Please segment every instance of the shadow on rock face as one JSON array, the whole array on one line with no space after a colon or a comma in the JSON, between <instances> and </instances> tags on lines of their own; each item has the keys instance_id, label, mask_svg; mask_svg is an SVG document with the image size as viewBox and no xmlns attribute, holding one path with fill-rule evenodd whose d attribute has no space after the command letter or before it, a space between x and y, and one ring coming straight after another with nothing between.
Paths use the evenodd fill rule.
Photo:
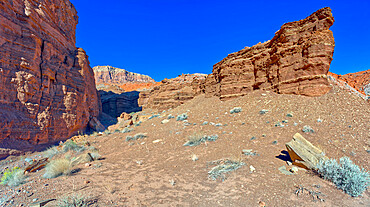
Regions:
<instances>
[{"instance_id":1,"label":"shadow on rock face","mask_svg":"<svg viewBox=\"0 0 370 207\"><path fill-rule=\"evenodd\" d=\"M102 107L102 111L108 115L114 118L118 117L124 112L128 113L141 111L143 109L138 105L139 93L141 93L137 91L127 92L119 94L112 92L99 91L100 95L101 95Z\"/></svg>"}]
</instances>

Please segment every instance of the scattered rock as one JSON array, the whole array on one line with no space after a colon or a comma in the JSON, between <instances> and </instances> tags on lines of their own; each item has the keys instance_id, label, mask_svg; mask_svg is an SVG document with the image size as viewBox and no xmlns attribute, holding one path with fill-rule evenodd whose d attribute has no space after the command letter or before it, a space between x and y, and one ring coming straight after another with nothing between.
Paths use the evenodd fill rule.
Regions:
<instances>
[{"instance_id":1,"label":"scattered rock","mask_svg":"<svg viewBox=\"0 0 370 207\"><path fill-rule=\"evenodd\" d=\"M269 111L265 109L261 109L263 110L259 111L259 115L260 113L262 115L267 113Z\"/></svg>"},{"instance_id":2,"label":"scattered rock","mask_svg":"<svg viewBox=\"0 0 370 207\"><path fill-rule=\"evenodd\" d=\"M165 124L169 122L169 120L167 119L165 119L160 122L163 124Z\"/></svg>"},{"instance_id":3,"label":"scattered rock","mask_svg":"<svg viewBox=\"0 0 370 207\"><path fill-rule=\"evenodd\" d=\"M314 133L315 132L310 126L306 125L305 125L302 130L304 133Z\"/></svg>"},{"instance_id":4,"label":"scattered rock","mask_svg":"<svg viewBox=\"0 0 370 207\"><path fill-rule=\"evenodd\" d=\"M256 171L256 170L251 164L250 166L250 171L251 173Z\"/></svg>"},{"instance_id":5,"label":"scattered rock","mask_svg":"<svg viewBox=\"0 0 370 207\"><path fill-rule=\"evenodd\" d=\"M287 170L285 166L281 166L281 167L277 169L282 173L286 175L293 175L293 173Z\"/></svg>"},{"instance_id":6,"label":"scattered rock","mask_svg":"<svg viewBox=\"0 0 370 207\"><path fill-rule=\"evenodd\" d=\"M191 158L193 162L194 161L197 161L199 159L197 155L193 154Z\"/></svg>"},{"instance_id":7,"label":"scattered rock","mask_svg":"<svg viewBox=\"0 0 370 207\"><path fill-rule=\"evenodd\" d=\"M290 171L293 173L298 173L298 167L294 166L293 166Z\"/></svg>"}]
</instances>

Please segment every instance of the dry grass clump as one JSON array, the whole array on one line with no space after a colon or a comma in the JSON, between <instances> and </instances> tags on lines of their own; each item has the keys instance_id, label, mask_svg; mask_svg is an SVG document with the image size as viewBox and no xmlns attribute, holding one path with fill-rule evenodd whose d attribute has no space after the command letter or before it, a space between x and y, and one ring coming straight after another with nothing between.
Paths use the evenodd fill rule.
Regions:
<instances>
[{"instance_id":1,"label":"dry grass clump","mask_svg":"<svg viewBox=\"0 0 370 207\"><path fill-rule=\"evenodd\" d=\"M138 140L139 139L146 138L147 136L147 134L145 133L138 133L133 136L126 136L126 141Z\"/></svg>"},{"instance_id":2,"label":"dry grass clump","mask_svg":"<svg viewBox=\"0 0 370 207\"><path fill-rule=\"evenodd\" d=\"M64 196L58 199L57 207L85 207L89 206L91 202L87 197L78 194L76 195Z\"/></svg>"},{"instance_id":3,"label":"dry grass clump","mask_svg":"<svg viewBox=\"0 0 370 207\"><path fill-rule=\"evenodd\" d=\"M63 158L59 159L56 159L47 164L45 168L45 174L42 176L45 178L53 178L57 177L61 175L69 175L71 172L72 165L69 159Z\"/></svg>"},{"instance_id":4,"label":"dry grass clump","mask_svg":"<svg viewBox=\"0 0 370 207\"><path fill-rule=\"evenodd\" d=\"M213 165L215 164L218 166L213 167L208 173L210 179L215 180L220 177L221 177L223 181L226 177L225 178L225 174L238 169L245 165L245 163L240 160L242 159L223 159L215 161L209 163Z\"/></svg>"},{"instance_id":5,"label":"dry grass clump","mask_svg":"<svg viewBox=\"0 0 370 207\"><path fill-rule=\"evenodd\" d=\"M195 133L189 136L188 141L183 145L186 146L196 146L203 142L210 141L216 141L218 139L218 135L211 135L209 136L205 135L201 132L195 132Z\"/></svg>"}]
</instances>

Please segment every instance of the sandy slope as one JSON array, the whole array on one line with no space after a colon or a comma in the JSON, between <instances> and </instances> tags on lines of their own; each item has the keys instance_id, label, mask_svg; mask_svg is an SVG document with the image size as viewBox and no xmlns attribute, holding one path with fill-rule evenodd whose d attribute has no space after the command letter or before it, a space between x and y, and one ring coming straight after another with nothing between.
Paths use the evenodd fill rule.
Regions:
<instances>
[{"instance_id":1,"label":"sandy slope","mask_svg":"<svg viewBox=\"0 0 370 207\"><path fill-rule=\"evenodd\" d=\"M296 132L300 132L304 137L323 150L331 158L348 156L358 165L370 170L369 152L365 151L370 149L370 103L336 87L331 92L323 96L314 98L292 95L281 95L270 92L257 91L243 97L223 102L215 98L198 97L177 108L161 113L161 117L151 119L134 128L134 131L126 134L118 133L100 136L91 136L86 138L91 144L97 147L104 159L93 162L91 167L80 165L80 171L68 177L64 176L49 180L40 178L44 170L31 175L29 183L9 191L9 187L0 186L1 194L5 197L14 195L14 205L31 203L34 198L41 200L58 197L67 194L81 194L97 199L96 206L259 206L260 201L266 202L266 206L370 206L370 193L368 189L360 198L353 198L339 190L332 184L301 168L296 175L284 175L277 169L282 166L290 168L284 160L285 143L289 141ZM245 166L227 175L225 180L219 179L215 181L208 178L208 172L213 166L209 162L224 158L238 159L244 162ZM182 146L193 133L211 135L216 134L220 137L216 141L203 143L196 147ZM294 195L298 185L323 193L325 202L316 201L308 194ZM160 124L170 113L175 116L187 112L189 127L183 122L172 119L167 124ZM125 141L126 136L141 133L147 133L147 138L129 142ZM242 149L253 149L259 156L247 156L242 154ZM316 133L306 134L300 130L306 125L312 126ZM233 107L242 107L242 112L235 114L228 113ZM222 126L202 125L204 121L222 124ZM275 127L275 123L287 120L283 127ZM191 157L195 153L200 159L192 162ZM258 114L263 108L269 111L265 115ZM257 170L250 173L250 164ZM97 163L103 164L98 169L93 166ZM56 202L50 202L45 206L54 206ZM34 194L28 197L24 190ZM6 161L2 161L1 169L5 166ZM289 112L294 117L286 117ZM155 112L143 111L147 114ZM153 143L156 139L160 142ZM18 189L22 190L17 194Z\"/></svg>"}]
</instances>

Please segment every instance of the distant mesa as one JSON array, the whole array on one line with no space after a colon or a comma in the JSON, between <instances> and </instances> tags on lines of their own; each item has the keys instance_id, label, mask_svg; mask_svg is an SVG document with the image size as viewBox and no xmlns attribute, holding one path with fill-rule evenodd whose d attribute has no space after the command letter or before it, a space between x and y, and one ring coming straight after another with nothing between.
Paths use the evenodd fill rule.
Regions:
<instances>
[{"instance_id":1,"label":"distant mesa","mask_svg":"<svg viewBox=\"0 0 370 207\"><path fill-rule=\"evenodd\" d=\"M98 90L111 91L119 93L126 91L142 90L151 88L153 86L157 83L149 76L136 73L130 72L126 70L110 66L95 66L93 68L95 79L96 84Z\"/></svg>"},{"instance_id":2,"label":"distant mesa","mask_svg":"<svg viewBox=\"0 0 370 207\"><path fill-rule=\"evenodd\" d=\"M230 54L220 62L214 65L212 74L201 78L193 78L192 82L180 83L174 80L162 81L162 85L155 87L149 92L140 93L139 104L144 108L155 108L161 110L171 108L181 104L199 94L204 94L208 97L215 96L223 100L229 99L245 95L254 90L269 90L283 94L293 94L309 96L320 96L325 94L331 89L327 78L327 74L333 57L334 48L335 44L333 35L329 28L333 25L334 21L330 8L326 7L315 12L305 19L298 21L284 24L271 40L251 47L247 47L238 52Z\"/></svg>"}]
</instances>

